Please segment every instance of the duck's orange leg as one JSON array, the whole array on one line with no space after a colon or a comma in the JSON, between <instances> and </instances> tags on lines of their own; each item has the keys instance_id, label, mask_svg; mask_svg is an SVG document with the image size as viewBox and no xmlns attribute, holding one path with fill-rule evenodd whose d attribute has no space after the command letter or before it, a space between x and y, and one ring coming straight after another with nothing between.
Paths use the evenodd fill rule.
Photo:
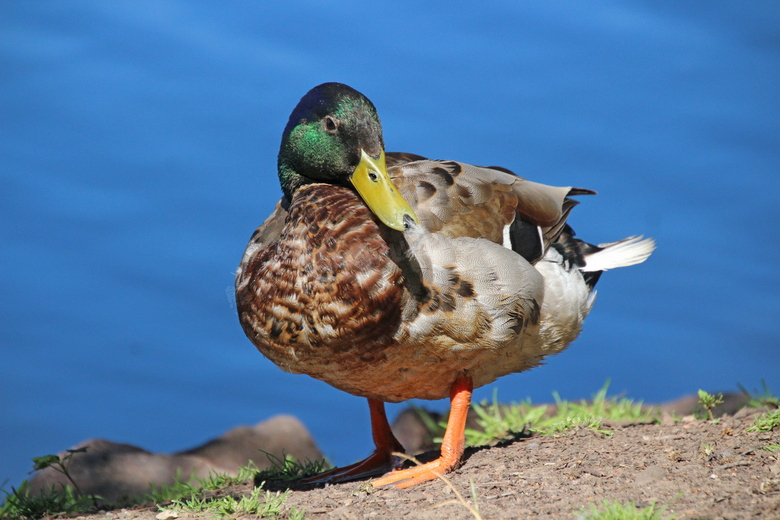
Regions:
<instances>
[{"instance_id":1,"label":"duck's orange leg","mask_svg":"<svg viewBox=\"0 0 780 520\"><path fill-rule=\"evenodd\" d=\"M319 484L343 482L359 479L383 473L393 468L394 459L393 452L403 452L404 448L394 437L387 419L383 402L375 399L368 399L369 404L373 438L375 445L375 450L369 457L357 463L340 468L336 468L310 478L303 479L302 483L311 484Z\"/></svg>"},{"instance_id":2,"label":"duck's orange leg","mask_svg":"<svg viewBox=\"0 0 780 520\"><path fill-rule=\"evenodd\" d=\"M450 389L451 409L441 448L441 456L437 459L425 464L402 470L394 471L374 481L372 486L377 487L397 483L395 488L407 488L428 481L433 480L456 468L459 464L465 448L465 429L467 414L469 409L473 387L473 382L470 376L461 376L455 382Z\"/></svg>"}]
</instances>

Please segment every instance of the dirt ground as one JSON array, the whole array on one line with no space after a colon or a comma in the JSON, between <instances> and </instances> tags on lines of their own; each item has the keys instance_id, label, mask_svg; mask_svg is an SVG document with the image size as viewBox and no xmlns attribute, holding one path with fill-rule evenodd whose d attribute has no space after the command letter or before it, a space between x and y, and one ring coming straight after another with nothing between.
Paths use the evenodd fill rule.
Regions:
<instances>
[{"instance_id":1,"label":"dirt ground","mask_svg":"<svg viewBox=\"0 0 780 520\"><path fill-rule=\"evenodd\" d=\"M577 518L582 509L608 499L645 505L666 506L665 516L679 519L780 519L780 453L767 450L767 446L780 443L780 432L747 432L761 410L745 408L732 416L725 416L714 422L702 421L687 417L677 423L629 425L602 424L612 435L585 429L575 429L556 436L528 436L501 446L468 450L462 467L450 475L451 483L473 505L470 488L473 482L479 514L486 519L535 518ZM463 519L475 517L463 505L456 502L454 493L440 480L406 490L382 489L367 493L365 482L334 485L312 490L292 490L286 504L287 508L297 507L306 511L305 518L316 519L406 518L411 519ZM80 518L87 520L157 520L159 509L140 508L111 511ZM251 492L247 484L227 491L237 496ZM178 518L191 518L186 512L180 512Z\"/></svg>"}]
</instances>

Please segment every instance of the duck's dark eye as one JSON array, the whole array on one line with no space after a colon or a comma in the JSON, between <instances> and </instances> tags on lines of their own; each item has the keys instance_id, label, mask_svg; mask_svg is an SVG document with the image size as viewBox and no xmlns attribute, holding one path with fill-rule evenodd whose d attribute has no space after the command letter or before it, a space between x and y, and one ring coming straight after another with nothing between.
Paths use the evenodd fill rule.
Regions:
<instances>
[{"instance_id":1,"label":"duck's dark eye","mask_svg":"<svg viewBox=\"0 0 780 520\"><path fill-rule=\"evenodd\" d=\"M336 121L332 118L328 116L327 115L324 119L323 123L326 130L330 133L334 133L337 129L337 125Z\"/></svg>"}]
</instances>

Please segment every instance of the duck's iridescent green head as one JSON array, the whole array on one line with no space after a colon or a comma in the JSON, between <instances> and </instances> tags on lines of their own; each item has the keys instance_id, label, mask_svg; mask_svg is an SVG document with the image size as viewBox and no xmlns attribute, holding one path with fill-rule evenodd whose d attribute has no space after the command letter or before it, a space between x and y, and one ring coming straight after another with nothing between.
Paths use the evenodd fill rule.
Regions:
<instances>
[{"instance_id":1,"label":"duck's iridescent green head","mask_svg":"<svg viewBox=\"0 0 780 520\"><path fill-rule=\"evenodd\" d=\"M412 210L397 191L386 171L381 124L374 105L362 94L346 85L338 83L325 83L310 90L301 100L292 113L283 134L278 160L278 169L281 186L286 196L291 200L296 189L303 185L313 183L325 183L341 185L353 185L368 206L385 224L394 229L403 230L403 215L407 214L417 220Z\"/></svg>"}]
</instances>

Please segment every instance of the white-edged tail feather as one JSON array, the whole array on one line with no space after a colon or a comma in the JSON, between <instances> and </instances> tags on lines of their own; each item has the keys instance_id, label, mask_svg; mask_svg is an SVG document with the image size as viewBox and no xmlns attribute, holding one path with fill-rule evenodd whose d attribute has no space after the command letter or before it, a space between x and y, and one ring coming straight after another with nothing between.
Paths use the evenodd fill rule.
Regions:
<instances>
[{"instance_id":1,"label":"white-edged tail feather","mask_svg":"<svg viewBox=\"0 0 780 520\"><path fill-rule=\"evenodd\" d=\"M586 265L580 269L587 272L605 271L611 269L639 264L645 261L655 249L655 241L651 238L643 239L642 235L625 238L619 241L597 245L601 250L597 252L586 255L585 258Z\"/></svg>"}]
</instances>

